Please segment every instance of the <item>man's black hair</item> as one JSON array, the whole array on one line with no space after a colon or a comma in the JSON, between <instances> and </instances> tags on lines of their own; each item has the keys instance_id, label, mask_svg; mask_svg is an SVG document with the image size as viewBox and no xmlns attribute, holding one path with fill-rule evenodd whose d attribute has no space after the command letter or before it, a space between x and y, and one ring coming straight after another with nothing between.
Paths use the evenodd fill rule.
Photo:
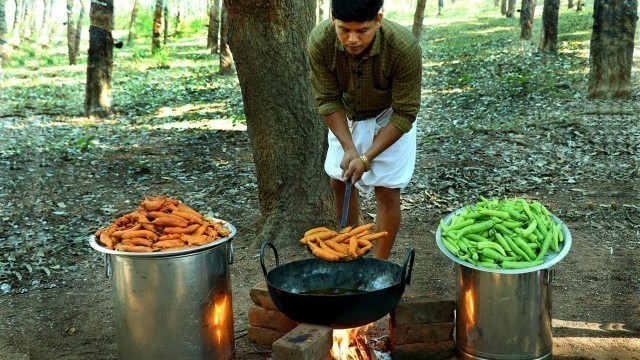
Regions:
<instances>
[{"instance_id":1,"label":"man's black hair","mask_svg":"<svg viewBox=\"0 0 640 360\"><path fill-rule=\"evenodd\" d=\"M382 8L384 0L332 0L331 7L332 16L336 19L345 22L363 22L375 20L377 15Z\"/></svg>"}]
</instances>

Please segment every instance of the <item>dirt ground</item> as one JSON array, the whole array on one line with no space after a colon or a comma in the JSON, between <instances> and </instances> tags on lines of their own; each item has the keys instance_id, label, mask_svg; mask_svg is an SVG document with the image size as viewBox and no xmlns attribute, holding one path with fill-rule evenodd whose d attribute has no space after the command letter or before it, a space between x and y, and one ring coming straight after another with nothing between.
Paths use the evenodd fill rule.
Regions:
<instances>
[{"instance_id":1,"label":"dirt ground","mask_svg":"<svg viewBox=\"0 0 640 360\"><path fill-rule=\"evenodd\" d=\"M160 131L145 133L147 146L130 146L133 137L113 132L121 119L93 125L102 145L92 153L16 152L2 157L2 223L0 239L4 244L0 258L4 265L3 293L0 297L0 357L4 359L113 359L117 357L111 282L105 278L102 258L88 246L87 236L114 217L132 209L145 193L164 193L181 199L197 208L213 209L212 214L230 220L238 229L235 243L235 260L231 268L237 360L269 359L268 349L250 344L246 336L249 289L263 279L257 256L259 239L254 239L257 201L254 171L246 132L197 129L176 136ZM461 205L476 201L478 193L488 196L524 196L541 201L565 222L573 235L573 246L567 257L556 266L553 285L554 353L561 359L640 359L640 182L638 178L638 98L629 103L602 103L592 111L583 111L579 102L556 105L572 123L566 126L522 126L524 130L475 132L471 142L462 135L434 133L429 126L421 127L419 156L414 181L403 194L403 226L390 260L400 264L408 248L417 250L413 278L405 294L454 297L453 263L438 250L433 236L440 218ZM46 125L58 122L71 126L75 120L32 117L11 119L3 130L3 135L45 140L60 131ZM298 247L280 250L284 262L309 256ZM375 326L371 337L382 340L387 334L385 318ZM446 121L437 108L428 108L423 116ZM369 215L373 210L371 199L363 198L363 207ZM169 163L176 164L174 172L164 170ZM57 242L60 246L43 247L45 242ZM538 167L538 159L554 159ZM197 158L180 156L184 154L200 154ZM552 166L559 166L552 173L544 170ZM497 158L508 156L505 166ZM7 277L13 269L21 274Z\"/></svg>"}]
</instances>

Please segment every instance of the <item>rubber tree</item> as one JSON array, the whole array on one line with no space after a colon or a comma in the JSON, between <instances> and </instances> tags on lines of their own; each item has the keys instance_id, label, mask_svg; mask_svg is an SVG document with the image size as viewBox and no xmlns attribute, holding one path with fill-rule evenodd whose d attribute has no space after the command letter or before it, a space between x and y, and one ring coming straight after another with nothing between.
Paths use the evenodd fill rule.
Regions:
<instances>
[{"instance_id":1,"label":"rubber tree","mask_svg":"<svg viewBox=\"0 0 640 360\"><path fill-rule=\"evenodd\" d=\"M542 28L540 41L538 51L544 53L557 53L558 22L559 0L544 0L544 4L542 20Z\"/></svg>"},{"instance_id":2,"label":"rubber tree","mask_svg":"<svg viewBox=\"0 0 640 360\"><path fill-rule=\"evenodd\" d=\"M221 0L210 0L209 7L209 12L208 16L209 20L208 25L207 48L210 49L212 54L218 53L220 40L219 37L220 30L221 6Z\"/></svg>"},{"instance_id":3,"label":"rubber tree","mask_svg":"<svg viewBox=\"0 0 640 360\"><path fill-rule=\"evenodd\" d=\"M525 39L529 40L532 36L533 25L534 15L536 4L536 0L522 0L521 13L520 21L521 31L520 39Z\"/></svg>"},{"instance_id":4,"label":"rubber tree","mask_svg":"<svg viewBox=\"0 0 640 360\"><path fill-rule=\"evenodd\" d=\"M416 38L420 39L423 28L424 15L426 4L426 0L417 0L416 5L414 16L414 20L412 30L412 32Z\"/></svg>"},{"instance_id":5,"label":"rubber tree","mask_svg":"<svg viewBox=\"0 0 640 360\"><path fill-rule=\"evenodd\" d=\"M590 68L588 88L589 98L626 98L632 96L631 72L632 68L634 45L634 38L638 17L638 0L594 0L594 18L590 49Z\"/></svg>"},{"instance_id":6,"label":"rubber tree","mask_svg":"<svg viewBox=\"0 0 640 360\"><path fill-rule=\"evenodd\" d=\"M8 58L8 29L6 19L6 12L5 10L6 0L0 0L0 67L2 66L4 61Z\"/></svg>"},{"instance_id":7,"label":"rubber tree","mask_svg":"<svg viewBox=\"0 0 640 360\"><path fill-rule=\"evenodd\" d=\"M318 112L311 90L310 69L305 45L311 30L315 23L315 2L292 0L226 0L230 23L230 44L242 93L247 126L256 168L260 217L258 221L260 228L256 241L270 240L279 244L295 245L305 230L322 224L336 224L333 202L328 180L322 167L327 144L327 128Z\"/></svg>"},{"instance_id":8,"label":"rubber tree","mask_svg":"<svg viewBox=\"0 0 640 360\"><path fill-rule=\"evenodd\" d=\"M87 76L85 96L85 114L102 117L112 114L111 105L111 79L113 64L113 40L112 33L114 25L114 11L113 0L102 0L100 1L91 1L90 11L89 46L87 64Z\"/></svg>"}]
</instances>

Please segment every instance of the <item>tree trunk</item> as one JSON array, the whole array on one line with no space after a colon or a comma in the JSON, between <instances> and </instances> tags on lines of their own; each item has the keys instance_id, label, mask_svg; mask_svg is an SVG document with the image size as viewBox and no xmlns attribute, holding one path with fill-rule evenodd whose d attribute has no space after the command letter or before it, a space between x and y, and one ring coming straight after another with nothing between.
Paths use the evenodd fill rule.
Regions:
<instances>
[{"instance_id":1,"label":"tree trunk","mask_svg":"<svg viewBox=\"0 0 640 360\"><path fill-rule=\"evenodd\" d=\"M134 0L134 4L132 9L130 21L129 26L129 30L127 42L130 46L136 37L135 23L137 16L139 8L139 0Z\"/></svg>"},{"instance_id":2,"label":"tree trunk","mask_svg":"<svg viewBox=\"0 0 640 360\"><path fill-rule=\"evenodd\" d=\"M113 0L103 0L99 1L92 1L90 7L90 14L89 45L87 65L87 77L85 99L85 114L99 116L99 117L106 116L111 114L111 78L113 63L113 40L112 33L114 22L114 13Z\"/></svg>"},{"instance_id":3,"label":"tree trunk","mask_svg":"<svg viewBox=\"0 0 640 360\"><path fill-rule=\"evenodd\" d=\"M82 35L82 30L83 20L86 9L85 5L84 0L79 1L80 5L80 9L78 17L77 26L77 28L75 34L74 49L75 47L75 54L76 60L79 55L80 50L80 46Z\"/></svg>"},{"instance_id":4,"label":"tree trunk","mask_svg":"<svg viewBox=\"0 0 640 360\"><path fill-rule=\"evenodd\" d=\"M176 7L175 24L174 35L180 35L182 32L182 3L180 0L176 0Z\"/></svg>"},{"instance_id":5,"label":"tree trunk","mask_svg":"<svg viewBox=\"0 0 640 360\"><path fill-rule=\"evenodd\" d=\"M20 35L22 31L23 21L23 15L25 0L15 0L14 22L12 28L13 34L10 43L14 46L18 46L21 42Z\"/></svg>"},{"instance_id":6,"label":"tree trunk","mask_svg":"<svg viewBox=\"0 0 640 360\"><path fill-rule=\"evenodd\" d=\"M261 229L255 241L271 240L277 244L293 246L305 231L320 224L335 224L335 215L327 178L323 169L324 156L327 146L327 129L319 114L311 92L310 69L305 45L315 21L314 2L293 0L227 0L230 24L230 42L237 68L238 77L242 91L245 114L256 167ZM295 14L297 27L290 27L291 14Z\"/></svg>"},{"instance_id":7,"label":"tree trunk","mask_svg":"<svg viewBox=\"0 0 640 360\"><path fill-rule=\"evenodd\" d=\"M515 11L516 7L516 0L508 0L508 3L506 15L507 18L513 18L514 16Z\"/></svg>"},{"instance_id":8,"label":"tree trunk","mask_svg":"<svg viewBox=\"0 0 640 360\"><path fill-rule=\"evenodd\" d=\"M501 13L502 15L506 15L507 11L507 0L501 0Z\"/></svg>"},{"instance_id":9,"label":"tree trunk","mask_svg":"<svg viewBox=\"0 0 640 360\"><path fill-rule=\"evenodd\" d=\"M163 9L164 30L163 39L163 43L166 47L168 41L169 23L169 17L170 19L169 13L169 9L168 4L169 0L164 0Z\"/></svg>"},{"instance_id":10,"label":"tree trunk","mask_svg":"<svg viewBox=\"0 0 640 360\"><path fill-rule=\"evenodd\" d=\"M577 2L576 11L582 11L583 3L584 5L584 0L578 0Z\"/></svg>"},{"instance_id":11,"label":"tree trunk","mask_svg":"<svg viewBox=\"0 0 640 360\"><path fill-rule=\"evenodd\" d=\"M521 33L520 37L523 39L531 39L532 35L533 22L534 18L534 13L536 4L536 0L522 0L521 14L520 21L521 29Z\"/></svg>"},{"instance_id":12,"label":"tree trunk","mask_svg":"<svg viewBox=\"0 0 640 360\"><path fill-rule=\"evenodd\" d=\"M50 27L53 3L53 0L43 0L43 5L44 5L42 21L40 37L38 41L43 48L47 48L50 41Z\"/></svg>"},{"instance_id":13,"label":"tree trunk","mask_svg":"<svg viewBox=\"0 0 640 360\"><path fill-rule=\"evenodd\" d=\"M634 37L638 16L638 0L594 0L594 18L590 50L590 69L588 89L589 97L594 98L625 98L632 95L631 79L634 45Z\"/></svg>"},{"instance_id":14,"label":"tree trunk","mask_svg":"<svg viewBox=\"0 0 640 360\"><path fill-rule=\"evenodd\" d=\"M412 31L414 35L417 39L420 39L423 28L424 15L426 4L426 0L417 0L416 5L416 9L414 15L414 19Z\"/></svg>"},{"instance_id":15,"label":"tree trunk","mask_svg":"<svg viewBox=\"0 0 640 360\"><path fill-rule=\"evenodd\" d=\"M74 17L73 8L74 0L67 0L67 7L66 5L67 13L67 35L68 51L69 65L76 65L76 56L77 52L75 48L75 40L76 34L75 21Z\"/></svg>"},{"instance_id":16,"label":"tree trunk","mask_svg":"<svg viewBox=\"0 0 640 360\"><path fill-rule=\"evenodd\" d=\"M8 57L8 31L6 19L6 14L5 10L6 0L0 0L0 67L2 67L3 63Z\"/></svg>"},{"instance_id":17,"label":"tree trunk","mask_svg":"<svg viewBox=\"0 0 640 360\"><path fill-rule=\"evenodd\" d=\"M442 10L444 6L444 0L438 0L438 11L437 15L442 15Z\"/></svg>"},{"instance_id":18,"label":"tree trunk","mask_svg":"<svg viewBox=\"0 0 640 360\"><path fill-rule=\"evenodd\" d=\"M220 40L219 74L226 75L234 73L233 64L233 57L230 49L229 42L229 20L227 8L225 3L223 1L221 12Z\"/></svg>"},{"instance_id":19,"label":"tree trunk","mask_svg":"<svg viewBox=\"0 0 640 360\"><path fill-rule=\"evenodd\" d=\"M559 0L544 0L544 4L542 20L542 28L541 37L538 49L539 52L546 53L557 53L558 18L559 6Z\"/></svg>"},{"instance_id":20,"label":"tree trunk","mask_svg":"<svg viewBox=\"0 0 640 360\"><path fill-rule=\"evenodd\" d=\"M568 9L572 9L574 7L574 3L573 0L568 0L568 4L567 5Z\"/></svg>"},{"instance_id":21,"label":"tree trunk","mask_svg":"<svg viewBox=\"0 0 640 360\"><path fill-rule=\"evenodd\" d=\"M34 27L33 20L34 16L33 11L33 4L32 0L25 0L23 4L23 11L22 32L20 35L23 41L27 41L30 42L33 33Z\"/></svg>"},{"instance_id":22,"label":"tree trunk","mask_svg":"<svg viewBox=\"0 0 640 360\"><path fill-rule=\"evenodd\" d=\"M209 15L208 31L207 42L207 48L210 49L212 54L218 53L219 48L218 46L219 42L220 22L220 8L221 0L210 0Z\"/></svg>"},{"instance_id":23,"label":"tree trunk","mask_svg":"<svg viewBox=\"0 0 640 360\"><path fill-rule=\"evenodd\" d=\"M156 3L154 15L154 19L152 37L152 54L156 54L161 48L160 36L162 28L162 16L163 0L156 0Z\"/></svg>"}]
</instances>

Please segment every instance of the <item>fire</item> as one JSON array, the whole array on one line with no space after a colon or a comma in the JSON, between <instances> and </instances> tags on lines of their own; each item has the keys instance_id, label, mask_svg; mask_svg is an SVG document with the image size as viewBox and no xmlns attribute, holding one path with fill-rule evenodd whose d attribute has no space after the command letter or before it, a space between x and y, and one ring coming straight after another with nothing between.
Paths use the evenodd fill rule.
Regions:
<instances>
[{"instance_id":1,"label":"fire","mask_svg":"<svg viewBox=\"0 0 640 360\"><path fill-rule=\"evenodd\" d=\"M364 333L373 325L369 324L364 326L356 328L339 330L333 330L333 345L330 354L334 360L371 360L370 351L367 344L368 340Z\"/></svg>"}]
</instances>

